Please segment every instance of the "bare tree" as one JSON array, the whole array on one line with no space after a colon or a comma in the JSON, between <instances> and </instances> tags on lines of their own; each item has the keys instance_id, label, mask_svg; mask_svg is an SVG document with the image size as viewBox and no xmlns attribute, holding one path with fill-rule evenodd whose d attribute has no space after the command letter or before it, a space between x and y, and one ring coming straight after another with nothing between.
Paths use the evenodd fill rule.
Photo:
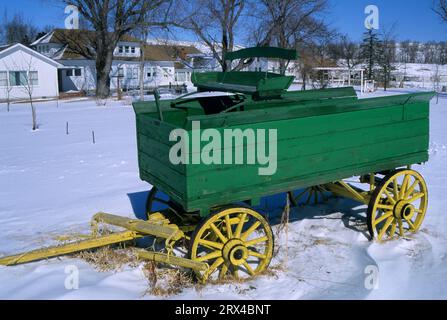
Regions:
<instances>
[{"instance_id":1,"label":"bare tree","mask_svg":"<svg viewBox=\"0 0 447 320\"><path fill-rule=\"evenodd\" d=\"M240 20L246 8L247 0L197 0L191 4L185 6L185 13L179 26L191 31L203 42L204 42L220 65L223 71L231 70L231 65L224 58L227 52L233 51L235 44L235 37L240 25Z\"/></svg>"},{"instance_id":2,"label":"bare tree","mask_svg":"<svg viewBox=\"0 0 447 320\"><path fill-rule=\"evenodd\" d=\"M34 131L38 129L37 120L36 109L34 103L34 88L38 83L38 72L34 69L33 65L34 65L32 56L27 59L22 53L22 59L19 60L23 62L18 66L15 62L12 69L20 71L13 71L14 75L10 76L10 80L13 80L15 85L21 88L22 91L27 95L29 103L30 103L32 119L32 130Z\"/></svg>"},{"instance_id":3,"label":"bare tree","mask_svg":"<svg viewBox=\"0 0 447 320\"><path fill-rule=\"evenodd\" d=\"M76 45L76 41L72 41L68 40L79 53L85 57L91 59L95 59L96 67L96 95L100 98L107 98L110 94L110 74L113 58L113 54L118 42L127 34L134 30L141 25L149 26L166 26L166 14L158 15L154 15L153 12L160 12L167 8L171 9L171 0L64 0L65 3L76 6L87 23L93 28L94 32L89 34L85 33L81 36L88 42L82 44L83 49ZM155 20L147 19L152 16Z\"/></svg>"},{"instance_id":4,"label":"bare tree","mask_svg":"<svg viewBox=\"0 0 447 320\"><path fill-rule=\"evenodd\" d=\"M257 17L261 24L257 27L264 35L264 39L259 42L262 44L269 44L283 48L296 48L297 45L311 43L317 38L327 35L328 27L320 15L327 9L328 4L328 0L260 0L259 12ZM280 69L281 73L285 73L286 65L286 61L280 61Z\"/></svg>"},{"instance_id":5,"label":"bare tree","mask_svg":"<svg viewBox=\"0 0 447 320\"><path fill-rule=\"evenodd\" d=\"M436 0L433 8L432 9L443 21L447 22L447 0Z\"/></svg>"},{"instance_id":6,"label":"bare tree","mask_svg":"<svg viewBox=\"0 0 447 320\"><path fill-rule=\"evenodd\" d=\"M331 45L329 49L332 51L332 55L335 60L341 59L343 63L349 70L353 69L361 63L360 52L360 48L358 44L350 40L347 35L342 35L338 41Z\"/></svg>"},{"instance_id":7,"label":"bare tree","mask_svg":"<svg viewBox=\"0 0 447 320\"><path fill-rule=\"evenodd\" d=\"M394 26L389 29L386 29L382 32L379 47L378 65L380 69L379 75L384 87L385 92L389 86L391 79L392 71L396 69L394 65L396 56L396 43L394 33Z\"/></svg>"},{"instance_id":8,"label":"bare tree","mask_svg":"<svg viewBox=\"0 0 447 320\"><path fill-rule=\"evenodd\" d=\"M38 29L33 25L31 21L26 21L21 14L15 14L9 21L6 14L3 23L3 41L10 44L13 43L21 43L25 45L28 45L34 41L38 33Z\"/></svg>"}]
</instances>

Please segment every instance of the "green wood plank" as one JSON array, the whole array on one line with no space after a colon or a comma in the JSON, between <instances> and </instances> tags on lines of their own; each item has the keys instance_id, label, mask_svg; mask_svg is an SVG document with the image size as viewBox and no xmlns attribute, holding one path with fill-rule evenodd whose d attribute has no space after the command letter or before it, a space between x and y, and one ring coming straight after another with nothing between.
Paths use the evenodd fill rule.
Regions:
<instances>
[{"instance_id":1,"label":"green wood plank","mask_svg":"<svg viewBox=\"0 0 447 320\"><path fill-rule=\"evenodd\" d=\"M248 188L257 184L261 184L267 182L273 183L278 180L307 175L324 171L334 170L340 167L357 165L361 166L365 163L372 163L419 152L426 151L427 136L420 136L379 143L372 145L366 145L361 148L355 148L330 152L321 154L299 157L300 158L282 160L278 162L278 168L276 174L272 176L258 176L258 167L249 165L232 166L225 170L219 170L207 171L206 174L188 177L187 182L188 194L188 198L192 198L225 191L236 186L244 186ZM385 154L382 150L388 150Z\"/></svg>"},{"instance_id":2,"label":"green wood plank","mask_svg":"<svg viewBox=\"0 0 447 320\"><path fill-rule=\"evenodd\" d=\"M368 163L361 165L349 166L326 172L320 172L316 174L305 176L288 178L273 184L269 182L256 185L251 188L243 187L239 189L236 185L233 189L203 197L191 198L184 204L188 212L199 210L201 208L210 208L213 206L223 205L243 201L247 199L272 195L280 193L316 185L319 185L373 172L377 172L394 169L412 164L424 162L428 160L428 155L426 151L414 154L385 160L380 162ZM203 215L207 215L206 210Z\"/></svg>"},{"instance_id":3,"label":"green wood plank","mask_svg":"<svg viewBox=\"0 0 447 320\"><path fill-rule=\"evenodd\" d=\"M140 170L150 174L160 180L165 182L167 184L171 185L173 189L181 193L185 194L184 189L186 185L186 180L185 176L174 170L165 164L151 157L145 153L141 151L140 156L141 161L140 166Z\"/></svg>"},{"instance_id":4,"label":"green wood plank","mask_svg":"<svg viewBox=\"0 0 447 320\"><path fill-rule=\"evenodd\" d=\"M295 159L310 155L323 154L336 151L355 149L356 148L360 149L367 145L373 145L381 143L385 141L396 140L419 136L428 135L429 129L428 119L419 119L411 121L403 121L395 123L391 123L381 126L369 127L333 133L329 132L325 134L295 138L289 138L283 139L282 135L283 131L280 128L277 144L277 159L279 162L287 159ZM231 170L233 165L218 164L214 165L199 165L188 165L188 178L197 175L202 175L215 170ZM242 152L246 159L248 145L245 142L244 145L239 144L235 144L233 150L233 158L236 151ZM229 150L221 149L222 156L221 163L223 163L223 154ZM383 150L383 156L387 157L386 150Z\"/></svg>"}]
</instances>

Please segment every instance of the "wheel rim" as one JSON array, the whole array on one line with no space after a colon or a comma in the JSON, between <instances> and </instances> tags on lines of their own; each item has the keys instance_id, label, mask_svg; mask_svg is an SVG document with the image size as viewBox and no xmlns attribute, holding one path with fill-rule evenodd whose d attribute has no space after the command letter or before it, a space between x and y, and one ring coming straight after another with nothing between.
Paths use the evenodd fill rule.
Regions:
<instances>
[{"instance_id":1,"label":"wheel rim","mask_svg":"<svg viewBox=\"0 0 447 320\"><path fill-rule=\"evenodd\" d=\"M391 174L384 179L382 184L376 189L371 200L368 211L368 226L371 237L376 236L379 241L387 240L405 236L406 234L413 233L418 231L425 217L428 201L428 195L426 183L423 178L418 172L411 170L401 170Z\"/></svg>"},{"instance_id":2,"label":"wheel rim","mask_svg":"<svg viewBox=\"0 0 447 320\"><path fill-rule=\"evenodd\" d=\"M258 275L264 271L268 266L271 260L273 252L273 235L269 223L258 213L248 208L230 208L219 212L207 218L197 229L191 240L190 257L192 260L204 262L208 263L209 269L205 272L197 272L197 276L201 281L214 280L224 280L228 278L239 279L247 278Z\"/></svg>"}]
</instances>

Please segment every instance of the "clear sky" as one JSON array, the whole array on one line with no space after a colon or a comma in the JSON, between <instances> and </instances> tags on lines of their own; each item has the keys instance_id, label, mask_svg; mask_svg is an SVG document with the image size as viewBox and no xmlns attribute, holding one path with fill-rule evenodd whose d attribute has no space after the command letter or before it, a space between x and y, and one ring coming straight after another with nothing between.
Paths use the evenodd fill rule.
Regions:
<instances>
[{"instance_id":1,"label":"clear sky","mask_svg":"<svg viewBox=\"0 0 447 320\"><path fill-rule=\"evenodd\" d=\"M364 12L366 6L372 4L376 5L379 9L380 17L380 28L391 28L395 23L395 33L398 40L405 40L428 41L432 40L437 41L447 41L447 23L441 21L440 17L433 12L434 0L331 0L331 9L328 15L328 21L341 32L347 34L354 40L359 40L364 30L364 21L366 16Z\"/></svg>"},{"instance_id":2,"label":"clear sky","mask_svg":"<svg viewBox=\"0 0 447 320\"><path fill-rule=\"evenodd\" d=\"M364 21L366 16L364 12L365 7L370 4L374 4L378 6L380 11L380 27L389 27L396 24L395 33L399 41L408 39L420 41L427 41L431 40L440 41L447 40L447 23L443 23L437 15L431 9L435 0L329 0L331 4L330 10L326 16L331 25L343 33L347 34L354 40L360 40L361 36L364 31ZM15 13L22 13L25 18L30 20L35 24L42 27L46 25L53 25L57 27L64 27L64 6L60 4L62 1L52 0L0 0L0 18L3 18L5 8L9 17ZM183 37L179 36L177 38L181 39Z\"/></svg>"}]
</instances>

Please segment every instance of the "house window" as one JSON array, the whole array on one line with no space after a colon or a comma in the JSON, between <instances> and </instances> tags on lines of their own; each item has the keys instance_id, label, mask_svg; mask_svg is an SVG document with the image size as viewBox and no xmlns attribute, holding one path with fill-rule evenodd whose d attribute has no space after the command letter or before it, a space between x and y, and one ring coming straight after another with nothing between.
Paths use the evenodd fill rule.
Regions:
<instances>
[{"instance_id":1,"label":"house window","mask_svg":"<svg viewBox=\"0 0 447 320\"><path fill-rule=\"evenodd\" d=\"M119 46L118 49L118 51L121 55L124 51L124 47L123 46Z\"/></svg>"},{"instance_id":2,"label":"house window","mask_svg":"<svg viewBox=\"0 0 447 320\"><path fill-rule=\"evenodd\" d=\"M187 73L185 72L177 72L176 75L176 81L181 82L186 82L187 80Z\"/></svg>"},{"instance_id":3,"label":"house window","mask_svg":"<svg viewBox=\"0 0 447 320\"><path fill-rule=\"evenodd\" d=\"M134 67L127 67L126 70L126 78L129 79L137 79L138 77L138 68Z\"/></svg>"},{"instance_id":4,"label":"house window","mask_svg":"<svg viewBox=\"0 0 447 320\"><path fill-rule=\"evenodd\" d=\"M30 84L33 85L38 85L38 72L36 71L30 71L29 74Z\"/></svg>"},{"instance_id":5,"label":"house window","mask_svg":"<svg viewBox=\"0 0 447 320\"><path fill-rule=\"evenodd\" d=\"M131 47L131 53L134 54L135 54L135 47Z\"/></svg>"},{"instance_id":6,"label":"house window","mask_svg":"<svg viewBox=\"0 0 447 320\"><path fill-rule=\"evenodd\" d=\"M170 71L169 68L162 68L163 72L163 74L164 78L168 78L169 76Z\"/></svg>"},{"instance_id":7,"label":"house window","mask_svg":"<svg viewBox=\"0 0 447 320\"><path fill-rule=\"evenodd\" d=\"M75 69L67 69L66 71L66 75L67 77L71 77L75 76L77 77L82 75L82 73L81 69L77 68Z\"/></svg>"},{"instance_id":8,"label":"house window","mask_svg":"<svg viewBox=\"0 0 447 320\"><path fill-rule=\"evenodd\" d=\"M44 53L49 53L49 46L47 45L42 45L44 46L39 46L38 49L39 52Z\"/></svg>"},{"instance_id":9,"label":"house window","mask_svg":"<svg viewBox=\"0 0 447 320\"><path fill-rule=\"evenodd\" d=\"M130 53L130 47L129 46L125 46L125 52L126 54Z\"/></svg>"},{"instance_id":10,"label":"house window","mask_svg":"<svg viewBox=\"0 0 447 320\"><path fill-rule=\"evenodd\" d=\"M4 86L4 87L8 86L8 84L7 71L0 71L0 86Z\"/></svg>"},{"instance_id":11,"label":"house window","mask_svg":"<svg viewBox=\"0 0 447 320\"><path fill-rule=\"evenodd\" d=\"M27 84L27 72L25 71L12 71L14 72L9 72L9 81L11 86L23 86Z\"/></svg>"}]
</instances>

